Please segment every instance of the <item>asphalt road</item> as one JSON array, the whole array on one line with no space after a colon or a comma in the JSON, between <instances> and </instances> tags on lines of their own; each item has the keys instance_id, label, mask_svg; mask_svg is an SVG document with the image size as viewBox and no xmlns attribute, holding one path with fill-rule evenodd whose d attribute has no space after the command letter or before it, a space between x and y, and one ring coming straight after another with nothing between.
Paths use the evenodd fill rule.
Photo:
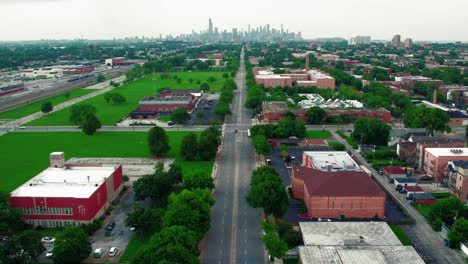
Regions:
<instances>
[{"instance_id":1,"label":"asphalt road","mask_svg":"<svg viewBox=\"0 0 468 264\"><path fill-rule=\"evenodd\" d=\"M261 236L260 219L261 211L248 206L245 200L245 196L249 189L250 177L256 161L249 137L247 135L247 130L251 124L250 112L243 107L246 95L245 76L245 68L242 52L241 59L241 65L236 77L238 86L232 106L233 115L229 117L224 127L223 147L218 162L218 170L214 195L216 202L212 210L211 228L207 235L202 254L202 263L265 263L265 253Z\"/></svg>"},{"instance_id":2,"label":"asphalt road","mask_svg":"<svg viewBox=\"0 0 468 264\"><path fill-rule=\"evenodd\" d=\"M336 133L332 132L337 139L342 142L353 155L355 159L368 168L373 174L373 178L391 194L395 200L399 201L399 202L415 221L415 224L411 226L407 226L408 230L405 230L418 252L424 255L426 263L435 264L448 264L446 263L454 264L459 263L461 264L465 262L456 251L445 247L441 236L432 230L431 226L423 216L412 206L408 202L405 197L396 192L394 184L389 183L385 178L377 174L361 155L342 139ZM409 234L408 231L412 231Z\"/></svg>"}]
</instances>

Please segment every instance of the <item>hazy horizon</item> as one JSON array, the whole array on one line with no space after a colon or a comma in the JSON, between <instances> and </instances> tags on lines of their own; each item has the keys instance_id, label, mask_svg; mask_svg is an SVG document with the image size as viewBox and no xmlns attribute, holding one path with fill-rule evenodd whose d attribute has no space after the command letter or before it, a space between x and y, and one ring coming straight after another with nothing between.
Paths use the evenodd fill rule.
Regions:
<instances>
[{"instance_id":1,"label":"hazy horizon","mask_svg":"<svg viewBox=\"0 0 468 264\"><path fill-rule=\"evenodd\" d=\"M170 35L189 34L193 30L197 32L208 29L208 19L212 18L214 26L221 31L225 29L229 31L233 28L246 31L249 24L253 28L270 24L270 27L279 29L283 23L285 30L301 32L304 39L335 37L349 38L358 35L368 35L373 39L390 41L394 34L400 34L403 40L408 37L416 41L468 41L468 17L465 13L468 8L468 0L448 0L444 2L430 0L426 1L418 0L411 1L395 0L391 2L375 0L350 0L346 1L332 0L314 3L310 1L299 0L288 6L288 3L274 4L270 1L253 1L239 0L235 3L223 1L203 0L186 2L181 0L161 0L156 2L149 0L137 0L131 1L113 0L0 0L0 10L2 10L2 21L0 25L1 41L19 41L49 39L78 39L82 37L86 39L95 40L131 37L156 37Z\"/></svg>"}]
</instances>

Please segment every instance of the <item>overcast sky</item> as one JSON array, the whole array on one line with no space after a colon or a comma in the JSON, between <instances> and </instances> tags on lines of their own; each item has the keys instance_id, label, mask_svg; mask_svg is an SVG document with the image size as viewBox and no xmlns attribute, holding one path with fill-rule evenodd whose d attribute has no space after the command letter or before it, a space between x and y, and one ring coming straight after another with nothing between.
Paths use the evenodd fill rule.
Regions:
<instances>
[{"instance_id":1,"label":"overcast sky","mask_svg":"<svg viewBox=\"0 0 468 264\"><path fill-rule=\"evenodd\" d=\"M82 33L85 39L107 39L131 36L160 36L158 35L189 33L193 30L205 30L208 26L208 18L211 17L215 26L221 30L235 28L247 30L248 23L254 26L269 24L278 29L282 23L289 31L302 32L303 38L332 37L342 37L347 38L357 35L369 35L374 39L390 40L394 34L402 34L402 39L409 37L416 41L421 40L440 41L453 40L468 41L468 0L304 0L286 1L242 0L84 0L0 0L0 40L71 39L80 38Z\"/></svg>"}]
</instances>

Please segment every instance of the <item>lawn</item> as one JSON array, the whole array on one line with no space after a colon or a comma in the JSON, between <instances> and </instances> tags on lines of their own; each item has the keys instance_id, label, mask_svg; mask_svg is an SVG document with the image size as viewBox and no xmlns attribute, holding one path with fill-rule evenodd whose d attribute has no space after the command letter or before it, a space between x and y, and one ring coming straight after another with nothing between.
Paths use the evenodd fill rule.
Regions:
<instances>
[{"instance_id":1,"label":"lawn","mask_svg":"<svg viewBox=\"0 0 468 264\"><path fill-rule=\"evenodd\" d=\"M150 96L154 94L154 87L151 74L143 78L114 89L113 92L117 92L123 95L126 99L125 103L118 105L111 105L106 102L104 98L104 94L86 100L80 103L86 103L94 105L97 109L96 115L103 125L113 125L138 107L138 102L146 96ZM209 84L210 88L209 92L219 91L224 83L223 72L178 72L176 73L171 73L171 77L176 75L182 80L179 84L174 78L160 79L158 74L156 74L157 81L156 82L157 92L164 88L179 89L199 89L201 84L196 84L196 79L202 83L207 82L208 77L212 76L216 78L215 82ZM25 124L29 126L50 126L73 125L69 120L69 108L64 109ZM194 80L193 83L188 82L190 78Z\"/></svg>"},{"instance_id":2,"label":"lawn","mask_svg":"<svg viewBox=\"0 0 468 264\"><path fill-rule=\"evenodd\" d=\"M48 166L50 152L57 151L64 151L67 159L74 157L151 157L147 145L147 132L99 132L92 136L87 136L80 132L50 132L44 133L38 132L22 133L10 133L0 137L0 159L2 162L2 173L0 176L0 191L10 192L43 170ZM166 156L175 158L177 163L181 165L183 169L183 173L188 173L198 170L203 170L210 174L213 166L213 161L188 162L183 160L180 156L179 149L182 137L190 132L179 131L167 132L170 139L171 150ZM194 132L199 135L202 132Z\"/></svg>"},{"instance_id":3,"label":"lawn","mask_svg":"<svg viewBox=\"0 0 468 264\"><path fill-rule=\"evenodd\" d=\"M429 214L430 210L430 206L429 205L419 204L420 203L414 205L414 206L420 213L422 215L427 218Z\"/></svg>"},{"instance_id":4,"label":"lawn","mask_svg":"<svg viewBox=\"0 0 468 264\"><path fill-rule=\"evenodd\" d=\"M307 130L306 133L306 138L309 139L327 139L331 137L332 135L330 131L326 130Z\"/></svg>"},{"instance_id":5,"label":"lawn","mask_svg":"<svg viewBox=\"0 0 468 264\"><path fill-rule=\"evenodd\" d=\"M412 245L411 241L410 240L406 235L402 229L398 225L394 224L389 224L390 227L394 233L398 238L403 245L408 246Z\"/></svg>"},{"instance_id":6,"label":"lawn","mask_svg":"<svg viewBox=\"0 0 468 264\"><path fill-rule=\"evenodd\" d=\"M23 105L13 109L7 111L0 114L0 119L16 119L21 118L34 113L40 111L43 103L48 101L52 103L53 106L57 105L64 102L90 93L96 91L95 89L78 89L70 91L69 97L64 96L67 93L64 93L47 98Z\"/></svg>"},{"instance_id":7,"label":"lawn","mask_svg":"<svg viewBox=\"0 0 468 264\"><path fill-rule=\"evenodd\" d=\"M149 242L151 237L151 235L147 234L142 235L138 234L136 234L130 241L122 256L120 258L119 262L122 263L126 262L130 263L134 258L140 249L144 248Z\"/></svg>"}]
</instances>

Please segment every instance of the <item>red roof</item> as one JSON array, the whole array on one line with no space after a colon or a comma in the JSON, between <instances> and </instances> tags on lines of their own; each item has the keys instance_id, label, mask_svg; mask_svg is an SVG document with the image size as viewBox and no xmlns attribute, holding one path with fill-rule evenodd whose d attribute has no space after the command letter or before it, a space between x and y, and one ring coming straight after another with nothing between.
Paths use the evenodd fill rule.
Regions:
<instances>
[{"instance_id":1,"label":"red roof","mask_svg":"<svg viewBox=\"0 0 468 264\"><path fill-rule=\"evenodd\" d=\"M424 191L421 187L416 185L417 186L404 186L403 188L408 192L424 192Z\"/></svg>"},{"instance_id":2,"label":"red roof","mask_svg":"<svg viewBox=\"0 0 468 264\"><path fill-rule=\"evenodd\" d=\"M406 173L401 167L395 166L391 165L393 166L382 166L382 171L386 174L406 174Z\"/></svg>"},{"instance_id":3,"label":"red roof","mask_svg":"<svg viewBox=\"0 0 468 264\"><path fill-rule=\"evenodd\" d=\"M385 196L384 192L380 189L374 181L364 172L349 171L337 172L322 171L311 168L309 168L298 166L293 166L293 177L299 178L303 180L308 192L310 196Z\"/></svg>"},{"instance_id":4,"label":"red roof","mask_svg":"<svg viewBox=\"0 0 468 264\"><path fill-rule=\"evenodd\" d=\"M325 145L326 143L326 141L322 139L306 139L306 143L310 145Z\"/></svg>"}]
</instances>

